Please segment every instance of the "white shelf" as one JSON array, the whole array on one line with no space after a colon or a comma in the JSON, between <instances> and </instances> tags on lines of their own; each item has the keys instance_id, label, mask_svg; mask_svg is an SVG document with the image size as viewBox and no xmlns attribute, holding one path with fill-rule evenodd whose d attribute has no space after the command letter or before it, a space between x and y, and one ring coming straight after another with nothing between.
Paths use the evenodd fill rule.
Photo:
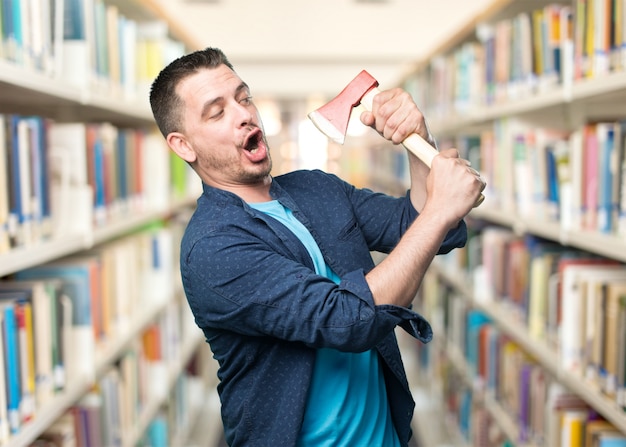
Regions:
<instances>
[{"instance_id":1,"label":"white shelf","mask_svg":"<svg viewBox=\"0 0 626 447\"><path fill-rule=\"evenodd\" d=\"M116 81L87 80L79 85L72 84L70 80L60 74L59 60L46 72L41 71L0 58L0 113L38 116L60 122L109 123L118 128L135 128L152 130L156 128L148 100L148 90L139 80L136 92L125 92L121 85L111 85ZM125 235L153 222L171 218L179 211L194 204L196 197L186 200L173 200L162 208L130 213L101 227L91 226L91 208L72 203L78 210L89 211L71 221L72 228L62 228L49 238L18 247L0 255L0 277L90 249L99 244L103 244ZM6 446L17 447L29 445L93 387L95 380L107 372L145 329L148 325L155 321L168 305L180 295L179 289L170 297L164 297L162 302L153 302L141 309L124 328L118 328L107 340L98 343L95 349L94 374L71 379L63 392L54 395L50 402L36 409L35 418L21 426L19 432L11 436ZM172 385L194 351L202 340L202 333L196 327L192 339L187 340L180 358L169 363L168 386ZM126 10L133 12L138 20L163 19L158 14L162 11L150 0L114 1ZM147 427L162 401L151 402L143 414L135 441ZM163 196L157 201L167 201L167 197ZM85 63L85 60L76 60L76 64ZM180 30L185 30L183 24L178 24ZM94 41L84 42L91 47ZM94 36L87 33L88 40Z\"/></svg>"},{"instance_id":2,"label":"white shelf","mask_svg":"<svg viewBox=\"0 0 626 447\"><path fill-rule=\"evenodd\" d=\"M546 91L534 93L519 99L491 105L476 107L461 115L454 113L442 118L429 120L429 125L434 135L443 135L454 134L478 126L484 125L498 119L506 117L519 117L536 118L543 119L548 116L560 126L568 127L570 123L570 110L583 108L588 116L600 116L616 113L606 109L617 103L622 115L626 113L623 108L623 101L626 97L626 72L616 72L592 79L587 79L575 82L570 86L556 85Z\"/></svg>"},{"instance_id":3,"label":"white shelf","mask_svg":"<svg viewBox=\"0 0 626 447\"><path fill-rule=\"evenodd\" d=\"M169 217L177 211L194 205L197 198L193 197L175 202L165 209L149 211L135 215L131 214L123 216L108 224L103 227L94 229L92 243L95 245L108 241L120 235L127 234L128 232L154 221L160 220Z\"/></svg>"},{"instance_id":4,"label":"white shelf","mask_svg":"<svg viewBox=\"0 0 626 447\"><path fill-rule=\"evenodd\" d=\"M499 328L526 352L530 355L548 372L559 382L583 399L600 414L617 427L621 432L626 433L626 412L615 402L587 383L583 377L563 369L559 362L559 355L542 340L534 339L521 321L515 316L515 312L499 302L482 302L474 297L470 290L469 281L463 273L446 271L437 267L435 262L432 268L440 277L470 300L473 306L488 315Z\"/></svg>"},{"instance_id":5,"label":"white shelf","mask_svg":"<svg viewBox=\"0 0 626 447\"><path fill-rule=\"evenodd\" d=\"M29 445L48 427L60 417L87 392L93 385L93 381L85 378L68 383L66 390L54 396L53 400L37 410L34 420L22 426L19 432L10 438L7 447L15 447ZM166 302L136 316L128 330L116 334L115 338L106 343L102 343L96 347L95 377L100 376L122 353L131 340L139 335L154 318L166 308Z\"/></svg>"},{"instance_id":6,"label":"white shelf","mask_svg":"<svg viewBox=\"0 0 626 447\"><path fill-rule=\"evenodd\" d=\"M494 224L510 228L518 235L530 234L568 246L579 249L624 262L626 262L626 239L613 234L605 234L593 231L571 230L562 228L558 222L538 219L525 218L513 212L504 213L500 210L482 206L471 211L470 218L483 219Z\"/></svg>"},{"instance_id":7,"label":"white shelf","mask_svg":"<svg viewBox=\"0 0 626 447\"><path fill-rule=\"evenodd\" d=\"M170 390L173 386L177 378L181 373L187 362L198 347L203 341L203 333L199 330L194 332L193 336L185 341L180 357L177 361L172 364L168 365L167 389ZM135 446L141 438L151 422L156 415L160 407L165 403L167 396L161 397L163 398L150 400L147 405L143 408L138 422L133 433L125 441L123 446L130 447Z\"/></svg>"},{"instance_id":8,"label":"white shelf","mask_svg":"<svg viewBox=\"0 0 626 447\"><path fill-rule=\"evenodd\" d=\"M83 234L77 234L75 235L68 235L46 241L41 241L28 246L16 248L0 255L0 276L4 276L29 267L43 263L86 249L90 246L87 236Z\"/></svg>"},{"instance_id":9,"label":"white shelf","mask_svg":"<svg viewBox=\"0 0 626 447\"><path fill-rule=\"evenodd\" d=\"M195 198L190 198L186 200L181 200L162 210L157 210L128 216L103 227L93 229L93 233L65 235L61 237L36 242L30 245L16 248L0 255L0 277L34 266L47 262L91 248L95 245L103 243L128 233L149 223L169 217L178 211L195 204Z\"/></svg>"},{"instance_id":10,"label":"white shelf","mask_svg":"<svg viewBox=\"0 0 626 447\"><path fill-rule=\"evenodd\" d=\"M519 428L510 414L494 397L492 392L484 388L482 384L482 380L474 376L469 367L466 360L459 348L452 343L446 343L445 354L454 366L465 382L467 386L473 390L474 398L479 400L481 404L493 419L502 432L518 447L534 447L532 444L519 442L520 434Z\"/></svg>"},{"instance_id":11,"label":"white shelf","mask_svg":"<svg viewBox=\"0 0 626 447\"><path fill-rule=\"evenodd\" d=\"M450 87L456 84L447 82L458 73L445 72L433 63L437 58L455 57L454 52L465 43L480 40L483 25L496 25L502 19L509 20L520 12L530 12L551 4L546 0L529 2L504 1L497 4L478 22L467 21L465 32L457 38L451 38L435 53L431 55L404 80L415 89L416 97L422 97L430 129L442 141L470 135L475 136L485 131L492 131L497 135L500 123L519 122L531 128L544 128L567 132L579 131L588 123L597 120L616 120L626 118L626 71L614 72L580 80L568 79L570 60L562 60L564 83L540 81L523 91L514 85L494 86L498 102L486 105L486 92L472 91L473 85L464 91L473 103L455 102L455 92ZM626 434L626 412L611 399L579 375L564 369L559 360L559 353L546 341L532 338L519 310L496 300L487 302L479 301L482 296L474 296L472 282L467 275L457 272L449 264L444 267L436 261L431 268L473 307L479 309L491 318L501 332L513 340L559 382L583 399L596 411ZM507 227L517 236L533 235L565 246L626 263L626 238L618 235L566 227L561 222L530 215L522 215L513 209L494 209L489 201L489 188L484 192L487 198L484 204L470 213L467 226L474 224L478 231L486 225ZM483 394L483 404L511 439L519 439L519 427L514 419L507 418L492 394L487 392ZM502 194L513 203L515 198L506 185ZM556 2L572 7L570 11L576 13L575 2L565 0ZM444 353L449 357L454 357L456 353L447 348ZM435 91L444 77L441 90ZM500 150L508 150L507 141ZM464 363L462 358L456 360L457 365ZM433 103L439 98L444 98L441 103ZM428 85L432 78L435 84Z\"/></svg>"},{"instance_id":12,"label":"white shelf","mask_svg":"<svg viewBox=\"0 0 626 447\"><path fill-rule=\"evenodd\" d=\"M118 94L94 94L92 90L75 86L61 79L19 65L6 60L0 59L0 84L3 94L0 104L0 111L12 113L31 113L39 115L58 118L62 120L91 121L111 122L115 124L122 123L127 126L154 126L154 121L147 97L130 100Z\"/></svg>"}]
</instances>

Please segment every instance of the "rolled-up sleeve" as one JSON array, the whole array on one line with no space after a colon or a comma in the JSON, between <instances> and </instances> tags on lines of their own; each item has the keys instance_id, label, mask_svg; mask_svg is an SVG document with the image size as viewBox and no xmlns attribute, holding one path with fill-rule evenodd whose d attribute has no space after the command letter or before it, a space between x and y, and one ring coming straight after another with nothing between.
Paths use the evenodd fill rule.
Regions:
<instances>
[{"instance_id":1,"label":"rolled-up sleeve","mask_svg":"<svg viewBox=\"0 0 626 447\"><path fill-rule=\"evenodd\" d=\"M395 246L400 238L419 215L418 211L414 208L410 199L410 190L404 197L398 198L391 197L365 189L357 189L346 183L345 188L355 210L355 214L359 217L359 222L365 238L368 242L370 249L385 253L389 253ZM439 249L438 254L446 254L456 248L463 247L467 241L467 227L465 221L461 219L456 228L449 231Z\"/></svg>"}]
</instances>

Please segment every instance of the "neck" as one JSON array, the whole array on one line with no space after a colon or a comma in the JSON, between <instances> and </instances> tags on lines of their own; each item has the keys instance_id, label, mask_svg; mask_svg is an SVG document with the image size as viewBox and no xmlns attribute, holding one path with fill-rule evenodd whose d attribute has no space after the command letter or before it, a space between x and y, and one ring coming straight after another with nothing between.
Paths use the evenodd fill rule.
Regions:
<instances>
[{"instance_id":1,"label":"neck","mask_svg":"<svg viewBox=\"0 0 626 447\"><path fill-rule=\"evenodd\" d=\"M271 176L267 176L263 182L252 185L235 185L225 188L221 188L227 190L238 196L247 203L256 203L267 202L273 199L270 194L270 188L272 181Z\"/></svg>"}]
</instances>

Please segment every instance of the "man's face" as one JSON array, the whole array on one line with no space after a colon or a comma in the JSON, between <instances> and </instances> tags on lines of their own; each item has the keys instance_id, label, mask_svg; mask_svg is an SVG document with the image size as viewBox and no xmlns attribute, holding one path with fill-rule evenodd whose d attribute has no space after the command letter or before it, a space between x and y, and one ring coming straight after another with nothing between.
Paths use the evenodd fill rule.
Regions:
<instances>
[{"instance_id":1,"label":"man's face","mask_svg":"<svg viewBox=\"0 0 626 447\"><path fill-rule=\"evenodd\" d=\"M197 161L196 170L205 183L223 189L229 189L261 183L268 178L272 165L268 147L263 132L257 108L252 101L248 87L234 72L224 65L214 69L204 69L184 79L177 87L177 92L184 102L183 119L181 133L188 148L191 159L184 157L187 161Z\"/></svg>"}]
</instances>

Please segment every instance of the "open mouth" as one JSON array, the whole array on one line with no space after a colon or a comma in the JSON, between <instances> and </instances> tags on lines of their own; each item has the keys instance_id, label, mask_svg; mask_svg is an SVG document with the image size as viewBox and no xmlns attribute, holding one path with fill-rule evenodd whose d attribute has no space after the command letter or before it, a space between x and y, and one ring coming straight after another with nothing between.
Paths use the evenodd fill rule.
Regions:
<instances>
[{"instance_id":1,"label":"open mouth","mask_svg":"<svg viewBox=\"0 0 626 447\"><path fill-rule=\"evenodd\" d=\"M260 130L255 131L251 132L244 144L244 149L247 151L254 153L259 147L260 141L261 143L262 134Z\"/></svg>"}]
</instances>

